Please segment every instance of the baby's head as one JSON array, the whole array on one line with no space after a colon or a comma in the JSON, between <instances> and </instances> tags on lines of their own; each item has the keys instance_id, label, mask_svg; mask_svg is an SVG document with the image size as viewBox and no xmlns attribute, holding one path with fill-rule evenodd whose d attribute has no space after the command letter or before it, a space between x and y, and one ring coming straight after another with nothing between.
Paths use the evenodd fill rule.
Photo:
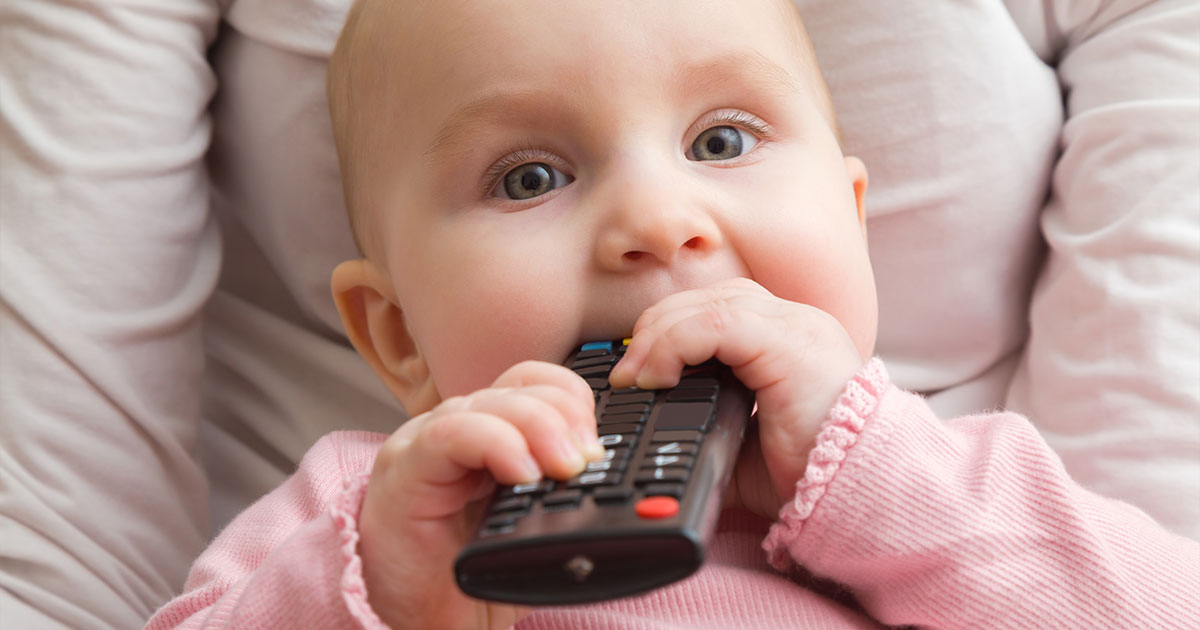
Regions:
<instances>
[{"instance_id":1,"label":"baby's head","mask_svg":"<svg viewBox=\"0 0 1200 630\"><path fill-rule=\"evenodd\" d=\"M863 205L867 175L861 161L841 155L828 93L799 18L788 0L565 2L561 0L361 0L352 11L329 67L330 104L352 226L365 259L344 263L334 272L333 291L351 340L412 414L421 412L441 396L461 394L487 385L507 367L525 358L559 362L580 341L627 336L641 311L669 294L735 277L750 277L779 297L819 307L839 319L864 357L872 352L876 331L876 300L865 240Z\"/></svg>"}]
</instances>

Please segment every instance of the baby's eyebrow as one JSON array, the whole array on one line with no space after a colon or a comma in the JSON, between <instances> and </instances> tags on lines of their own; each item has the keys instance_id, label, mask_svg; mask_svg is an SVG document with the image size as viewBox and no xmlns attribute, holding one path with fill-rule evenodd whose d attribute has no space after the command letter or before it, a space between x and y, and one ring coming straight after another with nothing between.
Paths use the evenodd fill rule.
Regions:
<instances>
[{"instance_id":1,"label":"baby's eyebrow","mask_svg":"<svg viewBox=\"0 0 1200 630\"><path fill-rule=\"evenodd\" d=\"M793 74L780 65L758 52L739 51L704 60L688 66L678 74L674 81L676 92L692 93L708 91L730 82L770 94L782 94L800 92L801 88Z\"/></svg>"},{"instance_id":2,"label":"baby's eyebrow","mask_svg":"<svg viewBox=\"0 0 1200 630\"><path fill-rule=\"evenodd\" d=\"M797 92L801 89L792 73L759 52L739 51L705 59L690 64L673 76L668 88L672 94L698 94L724 87L731 83L739 87L773 95ZM485 94L474 99L454 110L447 118L425 151L426 156L437 154L468 138L470 129L487 121L514 117L519 113L545 109L554 99L548 94L539 91L505 89Z\"/></svg>"},{"instance_id":3,"label":"baby's eyebrow","mask_svg":"<svg viewBox=\"0 0 1200 630\"><path fill-rule=\"evenodd\" d=\"M449 115L432 141L425 151L425 155L429 156L440 152L464 138L468 129L486 118L494 118L505 114L529 109L539 103L545 103L545 96L532 91L521 91L504 90L486 94L469 102L455 110Z\"/></svg>"}]
</instances>

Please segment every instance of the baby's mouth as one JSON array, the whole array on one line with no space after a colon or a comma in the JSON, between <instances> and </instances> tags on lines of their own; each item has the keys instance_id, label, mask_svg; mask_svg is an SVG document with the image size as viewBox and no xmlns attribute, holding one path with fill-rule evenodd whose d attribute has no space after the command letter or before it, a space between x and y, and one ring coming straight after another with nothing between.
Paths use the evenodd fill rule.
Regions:
<instances>
[{"instance_id":1,"label":"baby's mouth","mask_svg":"<svg viewBox=\"0 0 1200 630\"><path fill-rule=\"evenodd\" d=\"M619 286L610 287L594 292L580 320L580 342L618 340L632 336L635 325L645 311L669 296L682 292L712 286L722 281L737 278L753 278L745 267L729 265L716 269L708 269L706 273L666 273L640 278L634 282L624 282Z\"/></svg>"}]
</instances>

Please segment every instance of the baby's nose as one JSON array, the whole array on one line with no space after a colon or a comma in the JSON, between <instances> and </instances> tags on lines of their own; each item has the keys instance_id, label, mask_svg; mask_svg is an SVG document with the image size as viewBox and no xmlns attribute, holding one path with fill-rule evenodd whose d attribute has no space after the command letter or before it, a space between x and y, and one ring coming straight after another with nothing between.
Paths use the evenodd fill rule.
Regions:
<instances>
[{"instance_id":1,"label":"baby's nose","mask_svg":"<svg viewBox=\"0 0 1200 630\"><path fill-rule=\"evenodd\" d=\"M650 206L630 207L611 213L606 224L601 227L597 248L598 261L603 268L613 271L628 271L650 266L679 264L685 259L704 256L720 248L723 242L721 231L711 215L701 209L670 202Z\"/></svg>"}]
</instances>

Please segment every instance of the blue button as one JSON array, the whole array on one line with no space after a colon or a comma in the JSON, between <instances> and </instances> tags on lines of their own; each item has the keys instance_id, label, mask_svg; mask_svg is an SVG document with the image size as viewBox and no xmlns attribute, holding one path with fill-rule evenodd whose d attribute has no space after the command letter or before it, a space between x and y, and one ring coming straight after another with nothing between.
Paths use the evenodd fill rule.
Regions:
<instances>
[{"instance_id":1,"label":"blue button","mask_svg":"<svg viewBox=\"0 0 1200 630\"><path fill-rule=\"evenodd\" d=\"M591 342L583 344L580 349L581 351L598 350L602 350L611 351L613 346L611 341L605 341L601 342Z\"/></svg>"}]
</instances>

